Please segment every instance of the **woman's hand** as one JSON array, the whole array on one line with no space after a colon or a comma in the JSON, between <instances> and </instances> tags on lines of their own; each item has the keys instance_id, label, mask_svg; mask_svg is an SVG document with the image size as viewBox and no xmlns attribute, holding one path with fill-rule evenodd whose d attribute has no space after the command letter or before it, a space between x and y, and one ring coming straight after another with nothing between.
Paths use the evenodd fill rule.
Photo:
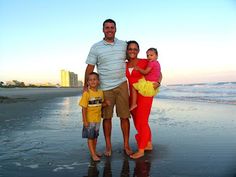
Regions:
<instances>
[{"instance_id":1,"label":"woman's hand","mask_svg":"<svg viewBox=\"0 0 236 177\"><path fill-rule=\"evenodd\" d=\"M141 69L137 66L134 66L134 69L138 71Z\"/></svg>"}]
</instances>

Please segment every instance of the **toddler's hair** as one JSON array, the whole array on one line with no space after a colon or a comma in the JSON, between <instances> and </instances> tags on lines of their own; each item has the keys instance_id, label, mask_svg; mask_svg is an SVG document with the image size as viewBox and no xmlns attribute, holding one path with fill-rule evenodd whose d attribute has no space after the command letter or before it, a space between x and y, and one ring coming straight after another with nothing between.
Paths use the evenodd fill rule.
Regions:
<instances>
[{"instance_id":1,"label":"toddler's hair","mask_svg":"<svg viewBox=\"0 0 236 177\"><path fill-rule=\"evenodd\" d=\"M150 48L145 52L152 51L156 53L157 56L158 54L158 52L156 48Z\"/></svg>"}]
</instances>

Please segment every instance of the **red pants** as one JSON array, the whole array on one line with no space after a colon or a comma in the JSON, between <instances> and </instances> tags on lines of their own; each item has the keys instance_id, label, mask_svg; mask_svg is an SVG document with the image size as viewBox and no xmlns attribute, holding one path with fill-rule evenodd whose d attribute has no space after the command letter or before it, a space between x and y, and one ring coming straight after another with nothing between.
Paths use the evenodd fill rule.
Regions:
<instances>
[{"instance_id":1,"label":"red pants","mask_svg":"<svg viewBox=\"0 0 236 177\"><path fill-rule=\"evenodd\" d=\"M139 94L138 93L137 104L137 108L132 111L132 114L135 127L137 131L137 133L135 136L138 146L139 149L145 149L145 146L146 148L148 142L151 141L151 136L152 138L151 132L148 121L152 105L153 99L153 97L145 97Z\"/></svg>"}]
</instances>

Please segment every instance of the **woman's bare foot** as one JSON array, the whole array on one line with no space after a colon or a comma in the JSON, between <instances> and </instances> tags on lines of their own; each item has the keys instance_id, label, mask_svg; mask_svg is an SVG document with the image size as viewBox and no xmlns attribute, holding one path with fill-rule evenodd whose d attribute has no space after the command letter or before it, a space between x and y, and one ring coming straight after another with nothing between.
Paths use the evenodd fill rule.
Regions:
<instances>
[{"instance_id":1,"label":"woman's bare foot","mask_svg":"<svg viewBox=\"0 0 236 177\"><path fill-rule=\"evenodd\" d=\"M147 150L151 151L153 148L153 146L151 142L148 142L147 146L146 146L145 150Z\"/></svg>"},{"instance_id":2,"label":"woman's bare foot","mask_svg":"<svg viewBox=\"0 0 236 177\"><path fill-rule=\"evenodd\" d=\"M131 105L129 110L131 111L135 109L137 106L137 104L133 104L135 105Z\"/></svg>"},{"instance_id":3,"label":"woman's bare foot","mask_svg":"<svg viewBox=\"0 0 236 177\"><path fill-rule=\"evenodd\" d=\"M140 158L144 156L144 152L140 151L139 151L135 153L129 156L131 157L129 158L136 159Z\"/></svg>"},{"instance_id":4,"label":"woman's bare foot","mask_svg":"<svg viewBox=\"0 0 236 177\"><path fill-rule=\"evenodd\" d=\"M96 162L100 161L100 158L95 154L91 156L92 160Z\"/></svg>"}]
</instances>

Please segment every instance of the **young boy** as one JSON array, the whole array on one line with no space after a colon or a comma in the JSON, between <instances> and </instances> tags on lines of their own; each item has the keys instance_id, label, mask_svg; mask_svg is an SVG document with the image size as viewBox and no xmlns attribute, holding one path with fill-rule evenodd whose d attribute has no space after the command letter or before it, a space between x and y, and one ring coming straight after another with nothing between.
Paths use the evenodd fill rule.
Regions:
<instances>
[{"instance_id":1,"label":"young boy","mask_svg":"<svg viewBox=\"0 0 236 177\"><path fill-rule=\"evenodd\" d=\"M109 101L104 101L104 98L102 90L99 90L98 87L100 82L99 79L99 75L95 72L93 72L88 75L88 78L87 83L89 87L87 91L84 91L81 99L79 103L79 104L82 108L83 126L82 134L82 138L87 138L88 140L88 147L93 161L100 161L99 155L96 151L97 138L98 138L101 119L101 111L102 107L108 106L110 104Z\"/></svg>"}]
</instances>

